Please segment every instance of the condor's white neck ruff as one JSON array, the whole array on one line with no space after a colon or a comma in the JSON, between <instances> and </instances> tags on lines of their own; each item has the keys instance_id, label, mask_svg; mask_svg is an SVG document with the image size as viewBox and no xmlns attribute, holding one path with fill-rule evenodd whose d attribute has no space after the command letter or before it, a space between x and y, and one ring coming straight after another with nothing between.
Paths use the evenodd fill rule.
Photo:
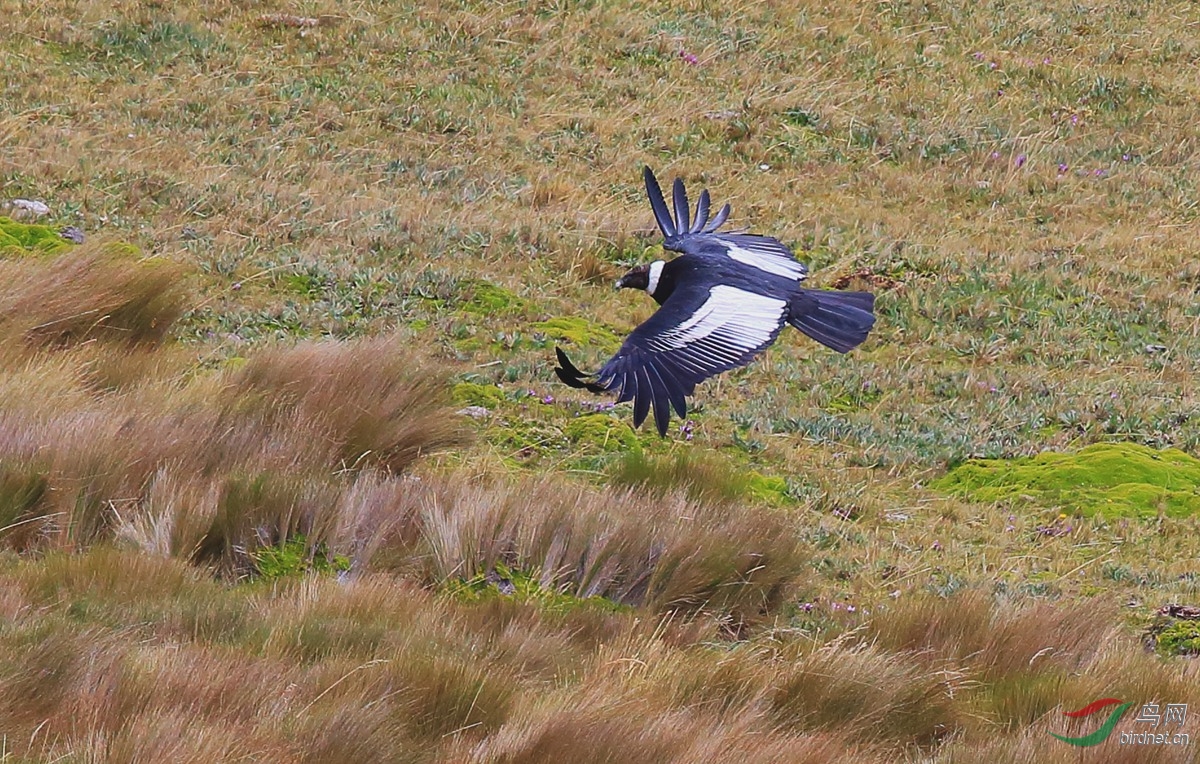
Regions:
<instances>
[{"instance_id":1,"label":"condor's white neck ruff","mask_svg":"<svg viewBox=\"0 0 1200 764\"><path fill-rule=\"evenodd\" d=\"M648 274L648 281L646 290L652 297L657 288L665 263L664 261L660 260L650 264Z\"/></svg>"}]
</instances>

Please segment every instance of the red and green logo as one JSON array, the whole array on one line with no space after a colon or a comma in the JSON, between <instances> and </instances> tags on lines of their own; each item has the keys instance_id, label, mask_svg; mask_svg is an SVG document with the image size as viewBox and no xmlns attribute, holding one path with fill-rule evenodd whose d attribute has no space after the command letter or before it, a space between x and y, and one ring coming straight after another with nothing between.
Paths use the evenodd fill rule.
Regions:
<instances>
[{"instance_id":1,"label":"red and green logo","mask_svg":"<svg viewBox=\"0 0 1200 764\"><path fill-rule=\"evenodd\" d=\"M1117 706L1109 714L1108 718L1100 727L1090 734L1079 737L1070 737L1049 733L1055 738L1074 746L1083 747L1088 747L1096 745L1106 740L1113 730L1123 714L1133 704L1114 698L1104 698L1093 702L1078 710L1070 712L1063 712L1065 716L1076 719L1088 717L1110 706Z\"/></svg>"}]
</instances>

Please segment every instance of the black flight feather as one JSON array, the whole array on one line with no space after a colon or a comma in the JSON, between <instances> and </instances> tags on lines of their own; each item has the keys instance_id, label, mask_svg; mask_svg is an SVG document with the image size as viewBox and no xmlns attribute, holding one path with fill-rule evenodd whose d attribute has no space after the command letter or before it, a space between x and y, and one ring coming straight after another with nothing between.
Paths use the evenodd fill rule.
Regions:
<instances>
[{"instance_id":1,"label":"black flight feather","mask_svg":"<svg viewBox=\"0 0 1200 764\"><path fill-rule=\"evenodd\" d=\"M555 371L560 380L572 388L585 389L594 393L603 393L609 388L593 382L584 381L593 375L582 373L570 360L561 349L556 346L555 350L559 364Z\"/></svg>"},{"instance_id":2,"label":"black flight feather","mask_svg":"<svg viewBox=\"0 0 1200 764\"><path fill-rule=\"evenodd\" d=\"M690 230L693 233L697 233L702 232L704 227L707 222L710 208L710 195L708 189L703 189L698 200L697 205L695 219Z\"/></svg>"},{"instance_id":3,"label":"black flight feather","mask_svg":"<svg viewBox=\"0 0 1200 764\"><path fill-rule=\"evenodd\" d=\"M673 187L673 192L677 234L682 234L690 232L690 214L689 203L685 187L683 181L678 177L674 180Z\"/></svg>"},{"instance_id":4,"label":"black flight feather","mask_svg":"<svg viewBox=\"0 0 1200 764\"><path fill-rule=\"evenodd\" d=\"M658 225L665 238L673 237L676 233L675 225L665 201L660 186L652 171L646 166L643 173L647 194Z\"/></svg>"},{"instance_id":5,"label":"black flight feather","mask_svg":"<svg viewBox=\"0 0 1200 764\"><path fill-rule=\"evenodd\" d=\"M725 203L720 209L715 216L702 230L703 233L714 233L727 220L731 212L731 207L729 203Z\"/></svg>"}]
</instances>

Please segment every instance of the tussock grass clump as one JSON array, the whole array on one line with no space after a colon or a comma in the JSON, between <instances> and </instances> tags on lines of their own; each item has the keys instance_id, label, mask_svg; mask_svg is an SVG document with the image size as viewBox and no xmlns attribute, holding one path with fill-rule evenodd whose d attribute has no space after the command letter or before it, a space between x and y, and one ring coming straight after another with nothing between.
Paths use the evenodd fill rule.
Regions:
<instances>
[{"instance_id":1,"label":"tussock grass clump","mask_svg":"<svg viewBox=\"0 0 1200 764\"><path fill-rule=\"evenodd\" d=\"M761 508L691 501L676 493L649 500L640 494L617 490L597 491L552 480L472 484L453 479L421 482L413 487L409 497L420 533L397 539L401 560L422 559L426 580L470 579L499 565L535 573L543 587L585 598L596 596L662 611L727 613L736 624L759 621L777 608L805 566L805 558L780 514Z\"/></svg>"},{"instance_id":2,"label":"tussock grass clump","mask_svg":"<svg viewBox=\"0 0 1200 764\"><path fill-rule=\"evenodd\" d=\"M421 455L461 442L461 430L450 416L445 381L392 340L366 340L355 343L313 343L262 352L234 369L197 375L172 348L160 346L181 308L180 271L167 265L143 263L111 248L81 249L53 260L0 261L0 352L14 364L0 376L0 542L14 549L77 548L117 538L154 552L184 557L232 572L255 571L253 551L303 535L312 554L336 540L341 550L359 554L372 545L367 528L387 530L386 509L354 488L355 477L370 472L362 485L374 485L406 472Z\"/></svg>"},{"instance_id":3,"label":"tussock grass clump","mask_svg":"<svg viewBox=\"0 0 1200 764\"><path fill-rule=\"evenodd\" d=\"M0 260L0 338L1 343L23 340L29 344L59 347L82 344L94 340L128 348L159 343L182 312L184 306L178 267L162 259L140 259L135 249L120 244L98 245L86 244L49 260L37 259Z\"/></svg>"},{"instance_id":4,"label":"tussock grass clump","mask_svg":"<svg viewBox=\"0 0 1200 764\"><path fill-rule=\"evenodd\" d=\"M313 433L334 446L334 457L344 469L357 469L370 464L397 474L406 470L424 453L462 443L463 432L456 419L448 416L445 380L427 373L392 340L373 340L354 343L306 343L293 348L269 350L250 359L231 381L231 393L260 406L266 417L279 427L294 423L321 432Z\"/></svg>"},{"instance_id":5,"label":"tussock grass clump","mask_svg":"<svg viewBox=\"0 0 1200 764\"><path fill-rule=\"evenodd\" d=\"M270 750L282 759L357 761L402 758L417 761L693 761L733 754L746 761L883 762L917 757L973 761L992 751L1041 750L1049 761L1068 761L1061 749L1045 747L1031 731L1058 730L1056 710L1079 707L1099 696L1196 703L1195 665L1167 665L1111 626L1085 624L1079 610L992 602L978 593L941 603L966 610L954 623L938 619L937 598L897 604L858 632L820 644L784 629L762 632L735 646L713 644L705 631L668 638L669 625L631 614L573 611L547 615L531 604L500 600L466 605L389 576L365 575L346 583L318 578L254 587L228 587L179 560L99 547L85 553L6 562L0 569L4 629L0 631L0 708L21 754L39 756L81 749L98 736L140 750L219 751L229 757ZM609 621L604 631L589 631L598 616ZM1012 724L1020 696L1025 722ZM1010 707L1001 706L998 694L1012 691ZM184 733L166 728L167 721L184 723ZM1099 636L1098 649L1079 648Z\"/></svg>"},{"instance_id":6,"label":"tussock grass clump","mask_svg":"<svg viewBox=\"0 0 1200 764\"><path fill-rule=\"evenodd\" d=\"M295 359L285 353L280 366L272 358L216 380L198 382L219 397L200 396L204 389L182 391L152 387L121 396L91 396L69 388L63 398L43 400L36 405L0 412L4 513L15 544L26 545L39 538L77 545L119 535L151 549L239 567L245 565L245 551L238 553L239 564L228 556L235 550L276 544L295 533L304 533L315 545L340 532L348 543L358 535L344 526L348 517L378 520L380 507L364 505L359 494L347 493L355 475L369 467L393 475L407 469L422 454L458 441L456 424L442 405L444 388L390 346L365 342L361 348L297 348L311 366L292 380L280 370ZM341 379L354 397L340 406L323 405Z\"/></svg>"},{"instance_id":7,"label":"tussock grass clump","mask_svg":"<svg viewBox=\"0 0 1200 764\"><path fill-rule=\"evenodd\" d=\"M757 764L785 761L829 764L886 760L835 735L817 734L791 736L767 733L750 714L722 718L682 711L664 713L647 704L634 701L616 703L604 697L583 698L564 708L541 709L530 719L522 719L472 751L468 761L492 764L548 764L565 761L595 764L614 762L649 764L656 762L735 761Z\"/></svg>"},{"instance_id":8,"label":"tussock grass clump","mask_svg":"<svg viewBox=\"0 0 1200 764\"><path fill-rule=\"evenodd\" d=\"M946 600L927 596L900 603L867 624L864 639L877 648L902 655L924 668L926 674L954 677L951 687L968 700L966 706L1004 730L1019 730L1038 723L1056 709L1077 709L1100 697L1112 696L1128 699L1191 696L1194 692L1182 686L1174 667L1159 662L1118 625L1111 608L1098 608L1094 605L993 603L978 592L965 592Z\"/></svg>"},{"instance_id":9,"label":"tussock grass clump","mask_svg":"<svg viewBox=\"0 0 1200 764\"><path fill-rule=\"evenodd\" d=\"M865 743L906 741L917 746L929 747L959 731L963 721L952 703L954 672L931 672L920 661L870 646L852 649L829 646L805 655L783 670L768 695L769 708L777 723L789 729L821 729L840 730Z\"/></svg>"}]
</instances>

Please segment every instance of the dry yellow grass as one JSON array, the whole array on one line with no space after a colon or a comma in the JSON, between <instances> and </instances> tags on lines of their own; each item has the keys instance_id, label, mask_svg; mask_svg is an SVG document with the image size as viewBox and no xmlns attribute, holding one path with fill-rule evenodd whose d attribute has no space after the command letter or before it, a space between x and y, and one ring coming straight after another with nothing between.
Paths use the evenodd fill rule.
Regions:
<instances>
[{"instance_id":1,"label":"dry yellow grass","mask_svg":"<svg viewBox=\"0 0 1200 764\"><path fill-rule=\"evenodd\" d=\"M1013 456L1113 439L1200 450L1200 271L1195 262L1198 51L1190 15L1175 3L682 3L390 4L85 3L0 1L0 199L44 199L52 226L81 225L90 242L61 255L0 256L0 761L811 761L1078 761L1080 752L1048 735L1093 730L1060 714L1099 698L1197 704L1196 662L1145 653L1139 633L1160 605L1199 597L1197 519L1082 519L1069 507L982 504L929 491L925 481L969 455ZM814 282L878 289L880 321L871 341L847 358L786 338L753 367L701 387L690 435L667 441L625 430L626 411L600 412L551 382L552 344L573 343L586 364L653 309L649 299L608 289L612 275L660 254L638 180L642 163L734 203L733 223L778 236L813 266ZM1114 739L1083 754L1104 761L1191 761L1196 747L1119 746ZM453 414L466 404L488 409L477 422Z\"/></svg>"}]
</instances>

